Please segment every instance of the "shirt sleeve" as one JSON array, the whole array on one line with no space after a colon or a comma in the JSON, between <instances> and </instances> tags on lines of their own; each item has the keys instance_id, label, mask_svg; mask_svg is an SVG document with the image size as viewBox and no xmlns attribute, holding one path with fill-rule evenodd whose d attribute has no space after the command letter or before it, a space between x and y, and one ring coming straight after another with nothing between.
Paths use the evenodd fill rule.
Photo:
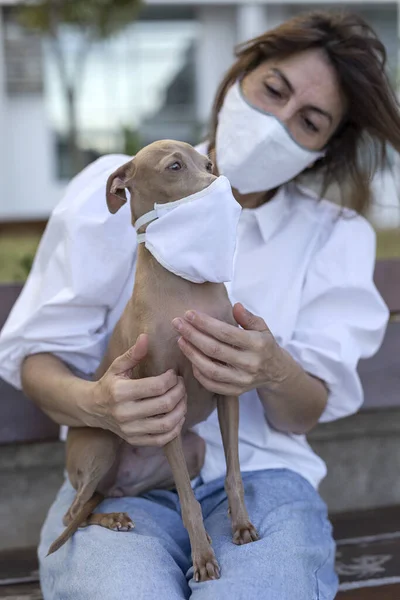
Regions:
<instances>
[{"instance_id":1,"label":"shirt sleeve","mask_svg":"<svg viewBox=\"0 0 400 600\"><path fill-rule=\"evenodd\" d=\"M36 254L30 274L0 334L0 376L17 388L21 388L20 370L23 359L28 355L43 352L52 352L80 373L90 374L95 371L104 352L108 337L107 324L107 315L116 304L132 270L136 251L136 236L131 224L129 202L116 214L111 216L106 205L105 188L108 175L130 158L123 155L110 155L98 159L73 179L67 188L64 196L52 213Z\"/></svg>"},{"instance_id":2,"label":"shirt sleeve","mask_svg":"<svg viewBox=\"0 0 400 600\"><path fill-rule=\"evenodd\" d=\"M307 372L325 382L329 391L328 403L320 419L321 423L331 421L355 413L363 403L363 392L357 369L358 359L371 357L379 348L382 342L389 316L389 311L374 284L373 279L376 240L374 231L367 221L359 216L338 218L311 262L305 281L301 306L293 336L285 348Z\"/></svg>"}]
</instances>

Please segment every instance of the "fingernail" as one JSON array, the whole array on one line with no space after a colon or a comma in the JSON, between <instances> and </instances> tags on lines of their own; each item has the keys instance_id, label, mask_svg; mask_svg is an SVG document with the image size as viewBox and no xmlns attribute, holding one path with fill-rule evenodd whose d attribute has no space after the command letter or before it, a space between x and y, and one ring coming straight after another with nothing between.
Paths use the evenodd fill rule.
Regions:
<instances>
[{"instance_id":1,"label":"fingernail","mask_svg":"<svg viewBox=\"0 0 400 600\"><path fill-rule=\"evenodd\" d=\"M187 311L185 314L185 318L190 321L194 321L195 317L195 312L193 311Z\"/></svg>"},{"instance_id":2,"label":"fingernail","mask_svg":"<svg viewBox=\"0 0 400 600\"><path fill-rule=\"evenodd\" d=\"M175 328L180 331L183 329L183 323L181 319L180 318L176 318L174 319L173 319L172 323Z\"/></svg>"}]
</instances>

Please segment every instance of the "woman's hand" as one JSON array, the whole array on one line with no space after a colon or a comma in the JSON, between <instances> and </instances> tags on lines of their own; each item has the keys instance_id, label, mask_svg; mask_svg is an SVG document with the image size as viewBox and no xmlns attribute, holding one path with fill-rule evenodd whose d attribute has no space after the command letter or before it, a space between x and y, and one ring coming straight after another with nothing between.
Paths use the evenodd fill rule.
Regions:
<instances>
[{"instance_id":1,"label":"woman's hand","mask_svg":"<svg viewBox=\"0 0 400 600\"><path fill-rule=\"evenodd\" d=\"M110 430L133 446L163 446L179 435L184 422L186 411L186 395L183 379L170 370L159 376L140 379L130 379L132 369L146 356L148 349L148 341L147 336L143 334L138 339L135 345L120 357L116 358L102 378L95 383L93 390L93 402L91 403L92 421L91 425Z\"/></svg>"},{"instance_id":2,"label":"woman's hand","mask_svg":"<svg viewBox=\"0 0 400 600\"><path fill-rule=\"evenodd\" d=\"M233 308L233 315L236 321L243 329L238 328L198 312L188 311L183 318L175 318L172 323L181 335L178 342L182 352L192 363L194 376L209 391L223 395L238 395L260 386L273 388L285 378L285 362L283 353L263 319L250 313L238 302Z\"/></svg>"}]
</instances>

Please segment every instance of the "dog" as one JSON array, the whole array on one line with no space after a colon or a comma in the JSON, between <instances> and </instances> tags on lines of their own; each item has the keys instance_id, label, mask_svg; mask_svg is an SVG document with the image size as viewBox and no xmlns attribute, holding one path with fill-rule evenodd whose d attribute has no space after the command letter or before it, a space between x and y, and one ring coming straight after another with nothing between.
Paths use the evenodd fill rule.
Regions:
<instances>
[{"instance_id":1,"label":"dog","mask_svg":"<svg viewBox=\"0 0 400 600\"><path fill-rule=\"evenodd\" d=\"M239 463L238 442L239 402L237 397L221 397L206 390L194 377L191 364L180 350L177 341L179 336L172 325L172 320L190 309L198 310L222 321L237 326L233 319L231 304L223 283L193 283L165 269L141 243L138 248L137 263L133 293L111 336L106 353L95 375L95 379L100 379L115 359L127 351L136 341L140 333L148 336L148 357L133 369L132 378L142 378L159 375L170 369L183 378L187 395L187 414L181 434L161 448L148 448L140 451L148 454L148 460L159 463L163 451L170 466L181 505L183 522L190 539L195 581L203 581L220 578L220 569L203 522L201 507L194 494L189 480L200 471L204 455L188 467L185 460L191 444L198 444L199 437L189 430L196 424L203 421L217 408L227 466L225 484L233 533L233 541L238 545L258 540L258 535L249 518L244 500L244 492ZM80 526L96 524L112 529L129 530L134 524L126 513L92 514L96 506L106 497L118 495L137 495L155 487L167 487L172 483L163 470L153 469L154 476L144 481L138 481L134 489L126 489L117 476L124 454L134 449L111 431L94 428L79 427L69 429L66 446L66 466L70 482L78 493L62 522L68 527L50 548L49 554L55 551L68 540ZM115 171L108 179L106 190L108 208L113 214L127 201L126 190L130 192L130 204L133 226L140 217L153 209L154 203L173 202L205 189L216 179L209 158L200 154L189 144L164 139L146 146L131 160ZM168 166L178 160L184 167L178 173Z\"/></svg>"}]
</instances>

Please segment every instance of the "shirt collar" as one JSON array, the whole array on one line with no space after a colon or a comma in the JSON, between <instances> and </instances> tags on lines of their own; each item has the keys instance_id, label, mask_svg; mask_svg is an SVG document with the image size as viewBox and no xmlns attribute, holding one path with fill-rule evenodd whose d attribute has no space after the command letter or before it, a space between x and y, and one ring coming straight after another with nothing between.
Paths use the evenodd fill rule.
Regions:
<instances>
[{"instance_id":1,"label":"shirt collar","mask_svg":"<svg viewBox=\"0 0 400 600\"><path fill-rule=\"evenodd\" d=\"M265 243L270 239L275 232L285 216L286 216L289 210L289 197L287 187L285 185L280 187L274 197L269 201L259 207L252 209L243 209L243 213L250 213L255 216L262 236Z\"/></svg>"}]
</instances>

